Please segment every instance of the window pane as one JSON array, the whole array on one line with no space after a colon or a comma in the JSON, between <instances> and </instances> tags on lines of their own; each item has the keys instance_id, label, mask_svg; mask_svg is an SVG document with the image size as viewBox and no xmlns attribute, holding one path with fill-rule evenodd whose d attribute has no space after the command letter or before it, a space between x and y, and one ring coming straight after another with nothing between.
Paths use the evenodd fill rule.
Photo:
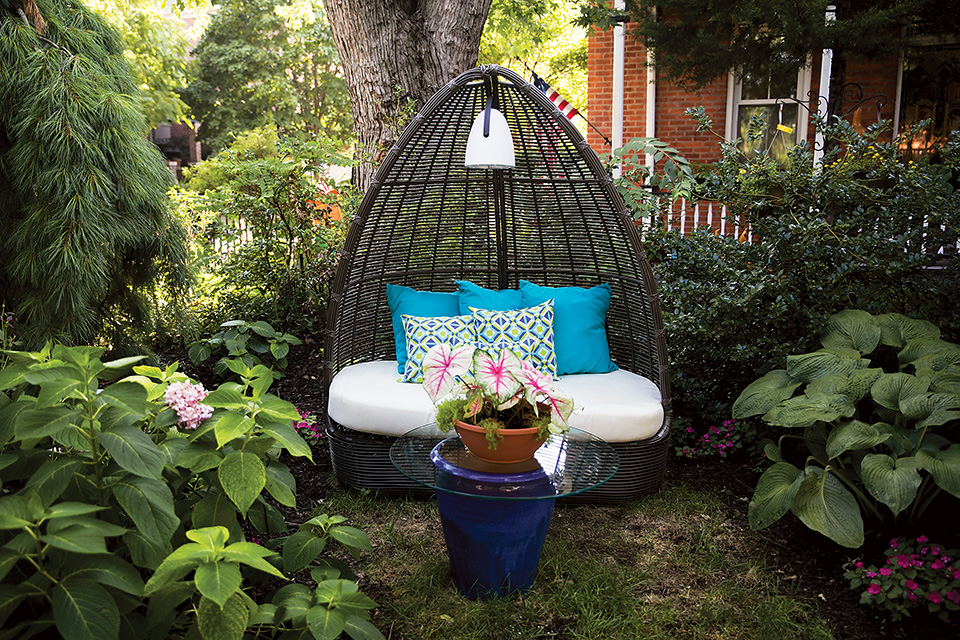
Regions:
<instances>
[{"instance_id":1,"label":"window pane","mask_svg":"<svg viewBox=\"0 0 960 640\"><path fill-rule=\"evenodd\" d=\"M785 97L796 97L797 88L798 70L794 68L788 72L774 71L771 76L770 87L770 98Z\"/></svg>"},{"instance_id":2,"label":"window pane","mask_svg":"<svg viewBox=\"0 0 960 640\"><path fill-rule=\"evenodd\" d=\"M786 165L788 161L787 151L797 144L798 104L786 104L783 108L782 119L783 126L793 130L789 133L778 129L779 120L778 115L779 109L776 105L762 106L740 106L738 114L738 136L744 140L738 146L748 157L752 157L756 152L766 150L768 155L781 165ZM763 137L747 142L748 129L751 118L762 114L766 114L766 124Z\"/></svg>"},{"instance_id":3,"label":"window pane","mask_svg":"<svg viewBox=\"0 0 960 640\"><path fill-rule=\"evenodd\" d=\"M741 79L741 100L756 100L768 98L769 80L768 75L754 75L746 72Z\"/></svg>"}]
</instances>

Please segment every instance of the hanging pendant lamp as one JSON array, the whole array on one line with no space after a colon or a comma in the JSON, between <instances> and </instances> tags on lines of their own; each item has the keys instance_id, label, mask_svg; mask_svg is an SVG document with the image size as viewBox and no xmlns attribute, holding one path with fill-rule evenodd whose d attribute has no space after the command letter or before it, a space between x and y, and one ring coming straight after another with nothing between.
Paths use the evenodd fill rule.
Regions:
<instances>
[{"instance_id":1,"label":"hanging pendant lamp","mask_svg":"<svg viewBox=\"0 0 960 640\"><path fill-rule=\"evenodd\" d=\"M465 158L465 166L469 168L504 169L511 169L515 167L515 152L511 133L505 117L499 108L496 77L489 84L486 106L476 118L471 128L467 143Z\"/></svg>"}]
</instances>

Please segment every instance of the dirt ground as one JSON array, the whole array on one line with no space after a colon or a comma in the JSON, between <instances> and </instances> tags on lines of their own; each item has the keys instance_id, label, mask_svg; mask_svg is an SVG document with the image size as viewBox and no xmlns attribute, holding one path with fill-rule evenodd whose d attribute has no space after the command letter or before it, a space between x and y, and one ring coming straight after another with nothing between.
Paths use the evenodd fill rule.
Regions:
<instances>
[{"instance_id":1,"label":"dirt ground","mask_svg":"<svg viewBox=\"0 0 960 640\"><path fill-rule=\"evenodd\" d=\"M839 547L821 535L811 531L790 514L763 531L751 531L748 526L747 507L756 482L756 474L746 465L715 461L687 460L671 457L666 480L667 485L687 484L698 489L712 491L730 509L725 542L734 545L733 553L748 555L761 548L766 550L768 565L777 573L785 587L815 605L820 615L828 621L837 640L915 640L952 640L960 637L960 629L957 624L944 623L935 618L909 618L895 623L859 603L859 592L852 591L843 576L842 565L858 553ZM322 418L320 360L320 346L307 344L291 350L286 376L270 390L300 409ZM317 505L329 489L329 484L316 482L317 474L331 471L325 444L321 441L315 448L313 465L300 457L291 463L291 471L297 480L299 505ZM209 366L193 366L183 350L162 354L163 363L180 360L180 370L214 388L217 384ZM953 539L940 541L954 548L960 547L958 528L947 525L943 529ZM860 550L868 553L868 561L873 562L883 557L881 548ZM623 511L611 506L612 521L624 522ZM605 509L591 510L593 517L604 518ZM638 522L636 526L657 527L657 522ZM305 514L291 519L303 521L311 516ZM950 522L950 516L941 513L940 519ZM667 588L659 597L671 597ZM378 590L365 588L370 595Z\"/></svg>"}]
</instances>

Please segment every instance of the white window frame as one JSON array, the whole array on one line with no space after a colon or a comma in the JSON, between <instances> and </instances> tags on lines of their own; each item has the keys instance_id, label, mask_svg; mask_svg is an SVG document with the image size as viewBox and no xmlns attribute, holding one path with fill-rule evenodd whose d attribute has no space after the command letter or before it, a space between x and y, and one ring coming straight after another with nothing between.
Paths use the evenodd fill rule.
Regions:
<instances>
[{"instance_id":1,"label":"white window frame","mask_svg":"<svg viewBox=\"0 0 960 640\"><path fill-rule=\"evenodd\" d=\"M742 85L735 72L731 71L728 75L727 82L727 98L725 128L725 136L728 141L732 141L739 137L738 125L738 114L740 105L751 106L775 106L777 98L758 100L741 100ZM807 141L809 115L803 107L809 107L807 100L811 85L812 71L810 59L798 72L796 91L796 98L802 102L798 111L797 142Z\"/></svg>"}]
</instances>

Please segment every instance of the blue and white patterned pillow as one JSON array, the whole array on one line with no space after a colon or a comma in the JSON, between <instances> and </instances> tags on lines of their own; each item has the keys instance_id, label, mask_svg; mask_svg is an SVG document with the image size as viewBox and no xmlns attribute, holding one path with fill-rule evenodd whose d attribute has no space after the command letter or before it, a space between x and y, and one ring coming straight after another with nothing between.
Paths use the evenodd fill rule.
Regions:
<instances>
[{"instance_id":1,"label":"blue and white patterned pillow","mask_svg":"<svg viewBox=\"0 0 960 640\"><path fill-rule=\"evenodd\" d=\"M496 351L504 348L510 348L522 359L527 361L542 373L553 378L557 378L557 364L554 346L553 322L554 318L553 299L536 306L523 309L504 311L491 311L471 307L477 343L479 347Z\"/></svg>"},{"instance_id":2,"label":"blue and white patterned pillow","mask_svg":"<svg viewBox=\"0 0 960 640\"><path fill-rule=\"evenodd\" d=\"M406 345L407 360L404 365L402 382L423 382L422 362L429 349L439 343L445 343L453 346L464 344L476 344L476 335L472 315L434 317L425 317L401 315Z\"/></svg>"}]
</instances>

